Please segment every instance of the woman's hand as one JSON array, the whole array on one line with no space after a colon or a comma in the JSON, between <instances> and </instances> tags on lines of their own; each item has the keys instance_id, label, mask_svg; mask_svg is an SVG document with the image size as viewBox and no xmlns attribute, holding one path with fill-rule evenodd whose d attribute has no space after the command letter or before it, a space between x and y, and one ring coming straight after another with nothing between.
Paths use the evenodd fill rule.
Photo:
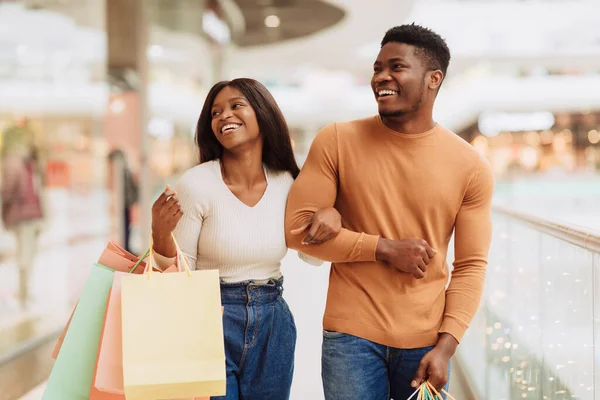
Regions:
<instances>
[{"instance_id":1,"label":"woman's hand","mask_svg":"<svg viewBox=\"0 0 600 400\"><path fill-rule=\"evenodd\" d=\"M176 193L168 184L165 190L154 203L152 207L152 231L155 242L163 238L169 237L174 230L177 224L183 215L180 205L176 196Z\"/></svg>"},{"instance_id":2,"label":"woman's hand","mask_svg":"<svg viewBox=\"0 0 600 400\"><path fill-rule=\"evenodd\" d=\"M304 244L321 244L333 238L338 235L341 229L341 216L335 208L331 207L331 208L322 209L314 213L309 223L301 227L291 231L292 234L300 234L306 231L307 232L301 243Z\"/></svg>"}]
</instances>

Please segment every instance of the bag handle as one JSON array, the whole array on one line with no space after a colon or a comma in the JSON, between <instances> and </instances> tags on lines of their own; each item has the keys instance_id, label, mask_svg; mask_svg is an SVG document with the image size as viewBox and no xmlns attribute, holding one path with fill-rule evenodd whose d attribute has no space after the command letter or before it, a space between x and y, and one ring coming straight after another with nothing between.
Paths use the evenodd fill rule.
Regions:
<instances>
[{"instance_id":1,"label":"bag handle","mask_svg":"<svg viewBox=\"0 0 600 400\"><path fill-rule=\"evenodd\" d=\"M441 395L429 381L426 381L425 383L434 394L441 399L443 399L443 397ZM453 396L448 393L445 389L442 389L441 392L445 394L450 400L456 400Z\"/></svg>"},{"instance_id":2,"label":"bag handle","mask_svg":"<svg viewBox=\"0 0 600 400\"><path fill-rule=\"evenodd\" d=\"M420 385L412 394L407 400L412 400L416 394L417 398L414 400L437 400L435 399L443 400L442 396L429 381L426 381ZM443 393L451 400L457 400L453 396L449 394L446 390L442 389L441 393Z\"/></svg>"},{"instance_id":3,"label":"bag handle","mask_svg":"<svg viewBox=\"0 0 600 400\"><path fill-rule=\"evenodd\" d=\"M171 232L171 236L176 248L177 255L176 258L176 262L179 271L183 272L180 267L180 262L182 262L186 271L188 276L190 277L192 276L191 271L188 264L186 259L177 242L173 234ZM146 273L149 279L153 269L152 265L153 259L153 241L150 237L149 260L148 265L148 269Z\"/></svg>"},{"instance_id":4,"label":"bag handle","mask_svg":"<svg viewBox=\"0 0 600 400\"><path fill-rule=\"evenodd\" d=\"M150 246L145 252L138 260L134 265L128 272L129 274L133 273L145 258L149 255L150 251Z\"/></svg>"}]
</instances>

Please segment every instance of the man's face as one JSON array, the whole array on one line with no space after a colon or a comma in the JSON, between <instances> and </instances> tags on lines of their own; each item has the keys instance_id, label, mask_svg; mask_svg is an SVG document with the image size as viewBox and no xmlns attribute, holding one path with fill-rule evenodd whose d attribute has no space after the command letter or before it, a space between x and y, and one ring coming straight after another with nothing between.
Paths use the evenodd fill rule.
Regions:
<instances>
[{"instance_id":1,"label":"man's face","mask_svg":"<svg viewBox=\"0 0 600 400\"><path fill-rule=\"evenodd\" d=\"M427 71L421 57L415 55L415 47L404 43L390 42L382 47L374 64L374 72L371 83L378 105L379 113L382 117L390 117L399 116L418 110L421 105L427 87L426 83Z\"/></svg>"}]
</instances>

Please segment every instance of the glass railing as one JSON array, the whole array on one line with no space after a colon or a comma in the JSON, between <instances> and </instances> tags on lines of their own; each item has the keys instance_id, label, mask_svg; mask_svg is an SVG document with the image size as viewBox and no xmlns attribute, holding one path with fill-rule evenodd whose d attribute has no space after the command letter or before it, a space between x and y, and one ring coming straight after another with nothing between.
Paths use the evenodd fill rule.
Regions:
<instances>
[{"instance_id":1,"label":"glass railing","mask_svg":"<svg viewBox=\"0 0 600 400\"><path fill-rule=\"evenodd\" d=\"M470 382L472 390L479 399L492 400L541 399L578 399L593 400L600 399L600 359L600 352L595 345L600 338L600 271L600 235L580 228L555 223L497 206L494 210L493 242L491 247L484 294L481 306L459 349L456 359Z\"/></svg>"}]
</instances>

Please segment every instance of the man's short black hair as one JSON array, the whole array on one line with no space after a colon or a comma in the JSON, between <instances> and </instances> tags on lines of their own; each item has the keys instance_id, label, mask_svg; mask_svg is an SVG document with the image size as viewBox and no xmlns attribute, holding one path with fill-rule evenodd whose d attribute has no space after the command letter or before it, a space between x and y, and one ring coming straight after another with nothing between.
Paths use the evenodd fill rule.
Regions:
<instances>
[{"instance_id":1,"label":"man's short black hair","mask_svg":"<svg viewBox=\"0 0 600 400\"><path fill-rule=\"evenodd\" d=\"M414 46L416 54L423 57L423 61L429 70L441 70L445 78L450 60L450 51L444 39L432 30L413 23L394 27L387 31L381 43L381 47L390 42L401 43Z\"/></svg>"}]
</instances>

